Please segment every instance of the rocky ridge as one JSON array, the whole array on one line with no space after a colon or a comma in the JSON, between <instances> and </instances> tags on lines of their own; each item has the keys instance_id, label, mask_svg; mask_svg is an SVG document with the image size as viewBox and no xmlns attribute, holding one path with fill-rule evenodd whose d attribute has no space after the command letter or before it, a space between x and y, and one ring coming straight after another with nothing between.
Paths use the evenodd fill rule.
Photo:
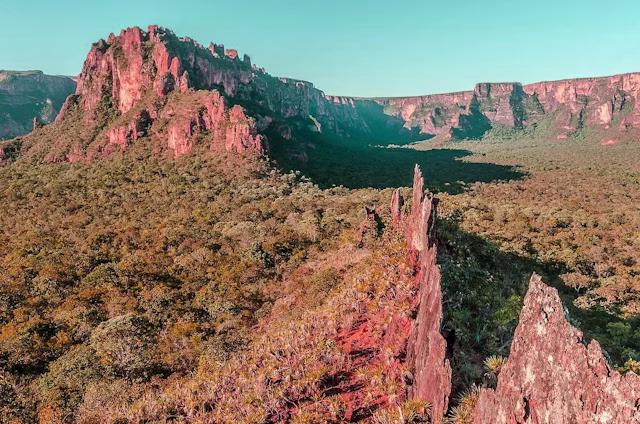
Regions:
<instances>
[{"instance_id":1,"label":"rocky ridge","mask_svg":"<svg viewBox=\"0 0 640 424\"><path fill-rule=\"evenodd\" d=\"M640 421L640 378L632 372L623 375L611 368L598 342L592 339L587 345L581 332L570 324L556 289L547 286L535 273L531 278L507 361L499 370L496 389L482 388L474 401L469 420L477 424L499 423L631 423ZM394 352L395 363L371 357L358 357L369 364L381 362L392 373L404 364L409 373L403 376L406 392L395 397L429 403L431 422L440 423L447 420L447 413L454 404L450 400L453 376L448 357L447 341L442 332L443 305L440 269L437 263L437 245L434 230L436 215L437 199L424 190L424 182L420 169L415 166L411 208L405 215L402 207L403 199L398 189L392 195L390 209L390 224L406 233L407 261L414 276L415 298L409 315L363 317L359 326L341 335L339 339L346 352ZM377 216L375 211L368 210L360 232L373 231ZM384 337L376 338L372 329L386 321ZM357 391L350 399L353 411L361 400ZM388 401L387 397L379 397L374 406L384 407ZM369 366L364 362L357 367Z\"/></svg>"},{"instance_id":2,"label":"rocky ridge","mask_svg":"<svg viewBox=\"0 0 640 424\"><path fill-rule=\"evenodd\" d=\"M414 172L413 197L411 210L406 226L409 260L415 270L418 293L416 300L416 315L408 342L407 357L413 371L413 383L408 389L409 398L430 402L433 423L441 423L447 410L449 395L451 391L451 368L447 355L447 344L441 332L443 316L442 309L442 294L440 268L436 263L437 249L434 232L435 226L437 199L424 191L424 181L420 170L417 165Z\"/></svg>"},{"instance_id":3,"label":"rocky ridge","mask_svg":"<svg viewBox=\"0 0 640 424\"><path fill-rule=\"evenodd\" d=\"M75 91L75 82L71 77L46 75L40 71L0 71L0 139L9 139L30 132L34 127L34 119L40 124L46 124L52 122L56 116L67 96Z\"/></svg>"},{"instance_id":4,"label":"rocky ridge","mask_svg":"<svg viewBox=\"0 0 640 424\"><path fill-rule=\"evenodd\" d=\"M560 80L523 85L519 83L481 83L476 85L473 91L410 97L372 99L384 107L385 113L401 118L407 128L417 128L426 136L438 136L446 139L450 138L467 139L481 138L493 126L520 129L549 120L553 137L557 140L564 140L581 129L585 128L597 130L615 137L640 130L640 74L632 73L607 77Z\"/></svg>"},{"instance_id":5,"label":"rocky ridge","mask_svg":"<svg viewBox=\"0 0 640 424\"><path fill-rule=\"evenodd\" d=\"M407 215L403 208L404 200L398 189L394 192L391 205L391 228L405 235L407 258L412 279L409 283L412 293L409 311L373 315L365 314L357 320L358 325L339 333L338 341L344 351L352 355L355 369L362 369L382 364L387 373L404 382L404 392L377 394L372 405L367 406L364 410L371 410L390 405L390 397L399 400L414 400L430 405L435 424L441 423L447 410L448 398L451 388L451 370L446 350L446 342L440 331L442 320L442 298L439 267L436 263L437 249L435 240L436 198L424 189L424 182L420 168L415 166L412 196L413 202ZM366 216L358 231L358 247L363 247L368 236L379 236L381 219L375 210L366 208ZM347 419L354 420L366 404L365 398L372 395L357 390L347 394L350 410L346 415ZM408 370L406 375L397 375L403 368ZM380 334L377 328L385 328ZM365 352L377 352L373 356Z\"/></svg>"}]
</instances>

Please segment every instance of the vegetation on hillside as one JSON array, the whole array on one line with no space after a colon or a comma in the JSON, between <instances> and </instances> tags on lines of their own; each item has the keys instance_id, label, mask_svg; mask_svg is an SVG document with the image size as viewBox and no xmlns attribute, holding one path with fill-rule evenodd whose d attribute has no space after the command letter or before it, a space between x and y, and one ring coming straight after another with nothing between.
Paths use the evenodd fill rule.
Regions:
<instances>
[{"instance_id":1,"label":"vegetation on hillside","mask_svg":"<svg viewBox=\"0 0 640 424\"><path fill-rule=\"evenodd\" d=\"M245 346L251 329L283 293L283 278L325 251L332 251L342 235L358 222L362 205L379 203L378 191L320 190L294 174L282 175L260 163L246 164L230 157L188 158L176 161L147 159L140 161L133 152L91 165L66 164L39 166L13 165L0 168L2 212L0 216L0 362L2 377L1 416L32 420L34 412L45 406L69 416L78 406L92 384L125 381L133 385L174 374L193 372L201 357L222 360Z\"/></svg>"},{"instance_id":2,"label":"vegetation on hillside","mask_svg":"<svg viewBox=\"0 0 640 424\"><path fill-rule=\"evenodd\" d=\"M440 192L438 233L445 313L444 330L451 348L455 393L462 400L451 416L465 417L477 385L492 385L508 352L529 277L534 270L559 288L574 324L600 341L615 365L624 370L639 370L640 228L637 200L640 196L640 145L631 143L603 146L584 134L562 143L546 142L539 134L492 130L482 142L457 142L440 151L328 145L303 151L309 155L301 168L312 180L297 172L283 173L264 163L198 151L174 161L150 155L152 140L138 140L127 152L90 164L29 165L19 160L0 169L0 415L8 422L127 422L211 419L221 422L248 421L335 422L352 413L382 423L405 417L405 422L425 422L429 406L404 402L391 409L376 409L376 397L359 403L373 407L353 412L349 398L355 387L392 398L403 383L380 367L364 367L338 345L339 334L366 314L383 316L408 309L412 294L406 268L403 236L389 228L357 249L355 228L363 217L363 206L377 206L386 224L391 187L408 184L414 162L422 163L427 186ZM281 167L294 170L296 162L276 150ZM47 128L39 130L45 142L60 135Z\"/></svg>"}]
</instances>

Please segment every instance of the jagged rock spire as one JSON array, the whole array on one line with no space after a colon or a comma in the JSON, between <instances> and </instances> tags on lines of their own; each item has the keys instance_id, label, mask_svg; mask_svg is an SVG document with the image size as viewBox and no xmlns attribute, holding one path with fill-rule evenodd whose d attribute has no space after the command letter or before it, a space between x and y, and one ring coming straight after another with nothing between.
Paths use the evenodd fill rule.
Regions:
<instances>
[{"instance_id":1,"label":"jagged rock spire","mask_svg":"<svg viewBox=\"0 0 640 424\"><path fill-rule=\"evenodd\" d=\"M483 389L476 404L474 422L478 424L497 423L640 423L640 377L630 372L623 376L609 366L597 341L593 340L586 344L582 333L567 321L557 290L546 285L538 275L533 274L513 340L509 359L500 372L496 390Z\"/></svg>"},{"instance_id":2,"label":"jagged rock spire","mask_svg":"<svg viewBox=\"0 0 640 424\"><path fill-rule=\"evenodd\" d=\"M416 271L416 284L419 288L417 311L407 349L408 360L413 371L413 384L409 389L409 398L430 402L432 409L432 421L437 424L442 422L447 409L451 390L451 366L446 356L447 346L446 341L441 332L442 318L442 296L440 267L436 264L437 250L434 233L437 199L424 191L424 181L420 168L416 165L414 172L413 201L406 228L409 254Z\"/></svg>"},{"instance_id":3,"label":"jagged rock spire","mask_svg":"<svg viewBox=\"0 0 640 424\"><path fill-rule=\"evenodd\" d=\"M392 225L396 226L400 224L402 216L402 210L404 203L404 199L400 193L400 189L395 189L392 195L391 205Z\"/></svg>"}]
</instances>

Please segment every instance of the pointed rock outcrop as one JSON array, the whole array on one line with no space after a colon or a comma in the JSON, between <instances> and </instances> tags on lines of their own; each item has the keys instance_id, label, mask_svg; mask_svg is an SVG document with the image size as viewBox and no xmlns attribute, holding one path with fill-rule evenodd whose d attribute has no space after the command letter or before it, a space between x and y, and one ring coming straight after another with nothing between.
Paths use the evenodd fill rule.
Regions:
<instances>
[{"instance_id":1,"label":"pointed rock outcrop","mask_svg":"<svg viewBox=\"0 0 640 424\"><path fill-rule=\"evenodd\" d=\"M416 315L407 346L407 358L413 374L413 383L409 388L409 398L429 402L432 413L432 421L437 424L442 422L448 406L451 389L451 368L447 353L447 343L441 332L443 316L442 311L442 293L440 268L436 263L437 247L434 235L437 199L424 191L424 180L417 164L414 171L413 201L406 228L409 254L416 273L416 284L419 288L416 306Z\"/></svg>"},{"instance_id":2,"label":"pointed rock outcrop","mask_svg":"<svg viewBox=\"0 0 640 424\"><path fill-rule=\"evenodd\" d=\"M404 205L404 199L400 193L400 189L396 189L393 193L390 207L391 209L391 218L393 226L397 226L400 224L402 217L402 209Z\"/></svg>"},{"instance_id":3,"label":"pointed rock outcrop","mask_svg":"<svg viewBox=\"0 0 640 424\"><path fill-rule=\"evenodd\" d=\"M496 390L483 389L476 404L474 422L478 424L495 423L612 423L640 423L640 377L630 372L624 376L610 367L597 341L593 340L586 344L582 333L567 321L565 311L556 290L544 284L539 276L534 274L531 279L511 348L510 356L500 372Z\"/></svg>"}]
</instances>

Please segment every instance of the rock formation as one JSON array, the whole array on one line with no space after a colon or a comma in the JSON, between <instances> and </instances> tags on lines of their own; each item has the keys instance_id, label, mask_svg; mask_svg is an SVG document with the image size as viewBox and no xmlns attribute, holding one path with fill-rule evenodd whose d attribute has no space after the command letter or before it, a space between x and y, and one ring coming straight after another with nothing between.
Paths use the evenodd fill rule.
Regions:
<instances>
[{"instance_id":1,"label":"rock formation","mask_svg":"<svg viewBox=\"0 0 640 424\"><path fill-rule=\"evenodd\" d=\"M152 139L155 144L154 151L164 152L171 157L181 156L189 152L198 144L208 145L210 151L220 149L241 154L264 154L268 150L266 137L258 133L256 121L238 102L247 103L251 99L263 100L256 93L261 84L250 84L257 78L278 81L252 68L248 56L241 61L233 50L224 51L214 44L210 51L189 38L179 38L169 31L155 26L150 26L147 32L137 28L130 28L93 44L78 78L77 92L66 100L56 120L56 126L64 133L65 137L51 137L50 145L44 147L38 139L25 138L23 152L48 162L64 160L85 161L107 156L117 151L124 151L132 144L145 137ZM74 133L68 130L70 121L80 116L82 127Z\"/></svg>"},{"instance_id":2,"label":"rock formation","mask_svg":"<svg viewBox=\"0 0 640 424\"><path fill-rule=\"evenodd\" d=\"M402 217L402 209L404 205L404 199L400 193L400 189L395 189L392 195L391 205L392 225L397 226L400 224Z\"/></svg>"},{"instance_id":3,"label":"rock formation","mask_svg":"<svg viewBox=\"0 0 640 424\"><path fill-rule=\"evenodd\" d=\"M434 225L436 217L436 199L424 191L424 183L420 169L416 166L414 179L413 194L414 202L408 216L400 216L401 209L396 208L392 214L401 225L392 225L395 230L404 231L407 241L407 257L411 271L406 302L411 310L383 310L375 314L365 313L356 320L357 325L340 332L337 340L342 349L352 357L353 369L362 372L368 367L376 369L382 367L389 378L399 382L395 388L400 392L364 393L358 390L346 391L344 398L349 407L345 418L355 421L363 417L363 411L374 411L381 407L397 405L407 400L416 400L430 404L434 423L442 423L448 404L448 399L451 389L451 368L446 357L446 343L440 331L442 320L442 298L439 267L436 263L436 246L434 234ZM365 236L375 236L380 230L380 219L375 210L366 208L366 217L358 231L358 242L362 247ZM392 197L395 205L402 205L401 194L397 190ZM341 383L349 388L349 379ZM402 370L408 370L404 376Z\"/></svg>"},{"instance_id":4,"label":"rock formation","mask_svg":"<svg viewBox=\"0 0 640 424\"><path fill-rule=\"evenodd\" d=\"M66 97L74 91L76 82L70 77L46 75L39 71L0 71L0 139L7 139L28 133L34 128L35 119L41 124L52 122L60 109Z\"/></svg>"},{"instance_id":5,"label":"rock formation","mask_svg":"<svg viewBox=\"0 0 640 424\"><path fill-rule=\"evenodd\" d=\"M523 85L519 83L478 83L473 91L401 98L378 98L373 100L382 105L387 113L402 119L406 128L419 128L422 134L450 138L480 138L490 128L497 125L509 128L522 128L549 118L556 139L562 140L581 128L590 128L617 134L633 131L640 131L640 73L597 78L572 79Z\"/></svg>"},{"instance_id":6,"label":"rock formation","mask_svg":"<svg viewBox=\"0 0 640 424\"><path fill-rule=\"evenodd\" d=\"M145 31L136 27L123 30L118 36L112 34L92 45L78 79L76 92L62 105L62 97L51 98L43 103L46 112L34 113L31 109L24 124L17 125L15 119L5 113L4 125L0 120L0 137L9 137L30 130L27 126L36 115L41 123L50 122L56 109L62 107L55 122L62 129L44 144L33 138L25 140L21 153L46 161L89 160L125 150L132 143L146 137L165 140L159 150L168 152L172 157L184 155L202 142L244 154L251 152L263 154L267 151L267 133L272 142L286 147L284 154L305 160L313 149L313 144L339 142L353 146L386 143L401 143L432 137L464 139L479 139L493 127L522 128L547 121L552 137L562 140L584 127L602 131L602 145L616 144L625 134L640 131L640 73L601 78L570 80L522 85L518 83L478 83L473 91L403 98L356 98L326 95L308 82L294 79L273 77L234 50L211 42L208 49L188 37L179 37L163 27L151 26ZM216 116L223 120L213 125L200 120L214 108L211 102L224 104L225 112ZM198 94L190 104L184 99L199 91L217 92L221 100L205 99ZM80 116L83 128L66 129L73 126L62 122ZM14 76L0 78L0 108L4 101L3 81L16 80ZM168 106L179 123L164 125L171 114L163 110ZM46 79L40 72L27 76L35 81ZM74 82L67 78L61 86L67 89ZM13 99L12 113L18 110ZM180 103L184 110L175 109Z\"/></svg>"},{"instance_id":7,"label":"rock formation","mask_svg":"<svg viewBox=\"0 0 640 424\"><path fill-rule=\"evenodd\" d=\"M237 50L224 48L213 43L206 49L198 43L186 37L178 37L169 30L151 25L147 32L135 27L124 30L117 36L111 34L106 41L101 40L92 46L79 79L77 93L82 99L82 105L89 118L95 113L106 92L119 112L126 113L151 87L159 97L175 91L198 90L218 90L224 97L238 101L253 103L265 112L287 118L295 117L305 119L312 115L327 127L335 127L338 115L345 121L349 119L359 120L353 109L353 101L338 102L313 87L311 83L292 79L272 77L262 70L252 65L248 55L240 59Z\"/></svg>"},{"instance_id":8,"label":"rock formation","mask_svg":"<svg viewBox=\"0 0 640 424\"><path fill-rule=\"evenodd\" d=\"M434 234L437 200L423 191L424 183L420 169L417 165L414 173L413 202L406 228L410 260L413 264L416 274L416 285L419 289L416 301L416 317L413 323L407 346L407 357L413 373L413 383L409 389L409 398L430 402L433 423L441 423L448 407L448 400L451 389L451 366L446 356L447 344L441 332L442 318L442 293L439 267L436 263L437 249Z\"/></svg>"},{"instance_id":9,"label":"rock formation","mask_svg":"<svg viewBox=\"0 0 640 424\"><path fill-rule=\"evenodd\" d=\"M156 26L150 26L146 32L136 27L123 30L119 35L110 34L106 40L100 40L92 45L78 79L76 93L67 99L56 120L63 129L65 120L80 115L85 132L74 134L65 131L65 137L59 137L45 148L32 146L36 140L27 140L23 149L46 161L73 160L89 160L123 150L141 138L151 135L167 140L162 149L178 156L187 153L202 136L213 138L212 146L222 145L228 150L241 153L253 151L263 154L267 148L265 133L273 133L286 140L298 133L312 131L348 137L364 134L371 134L353 99L327 96L310 83L293 79L273 77L254 65L246 54L241 60L237 51L212 43L208 49L188 37L178 37L170 31ZM192 94L199 91L216 92L212 97ZM165 126L165 120L173 117L178 121ZM212 123L213 111L217 114L214 118L222 121Z\"/></svg>"},{"instance_id":10,"label":"rock formation","mask_svg":"<svg viewBox=\"0 0 640 424\"><path fill-rule=\"evenodd\" d=\"M507 363L500 371L496 390L482 389L476 405L474 423L629 423L640 422L640 377L630 372L623 376L609 366L597 341L593 340L587 344L579 330L570 325L565 316L565 311L556 290L545 285L539 276L534 274L531 279Z\"/></svg>"}]
</instances>

